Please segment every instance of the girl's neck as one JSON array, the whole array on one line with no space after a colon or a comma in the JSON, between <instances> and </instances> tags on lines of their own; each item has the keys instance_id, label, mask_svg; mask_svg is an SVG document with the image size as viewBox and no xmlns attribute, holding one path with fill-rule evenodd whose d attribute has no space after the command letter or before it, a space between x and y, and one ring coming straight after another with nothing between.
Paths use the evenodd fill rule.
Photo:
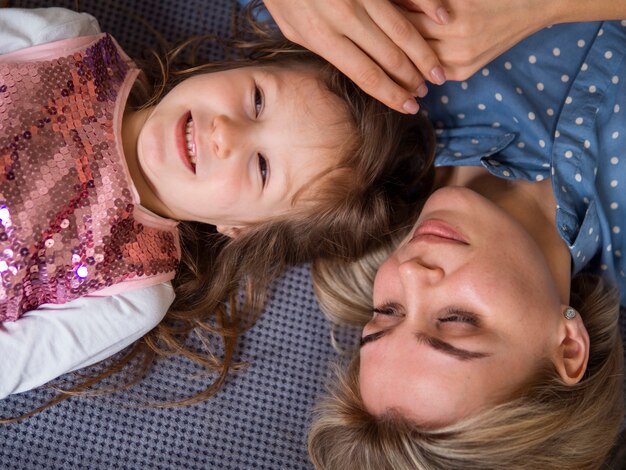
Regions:
<instances>
[{"instance_id":1,"label":"girl's neck","mask_svg":"<svg viewBox=\"0 0 626 470\"><path fill-rule=\"evenodd\" d=\"M171 217L158 199L149 185L141 169L138 159L137 145L139 134L152 109L153 108L149 107L135 111L127 110L124 114L122 125L122 139L124 155L131 178L139 195L141 205L153 212L164 217Z\"/></svg>"},{"instance_id":2,"label":"girl's neck","mask_svg":"<svg viewBox=\"0 0 626 470\"><path fill-rule=\"evenodd\" d=\"M534 183L522 180L510 181L492 175L485 169L481 167L443 167L436 170L436 183L438 187L445 186L461 186L469 188L485 197L498 206L523 226L540 247L547 261L560 293L562 302L568 305L571 279L571 257L568 247L559 235L556 225L556 203L550 179Z\"/></svg>"}]
</instances>

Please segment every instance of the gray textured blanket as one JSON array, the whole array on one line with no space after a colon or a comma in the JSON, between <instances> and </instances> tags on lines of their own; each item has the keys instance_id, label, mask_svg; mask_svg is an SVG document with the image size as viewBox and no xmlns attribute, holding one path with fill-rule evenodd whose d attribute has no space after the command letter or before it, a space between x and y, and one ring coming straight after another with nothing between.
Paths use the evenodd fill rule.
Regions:
<instances>
[{"instance_id":1,"label":"gray textured blanket","mask_svg":"<svg viewBox=\"0 0 626 470\"><path fill-rule=\"evenodd\" d=\"M328 374L328 364L338 357L329 342L329 325L317 307L312 291L308 268L304 266L290 271L276 283L268 306L260 321L243 337L239 350L240 358L249 363L249 367L231 376L222 391L213 399L191 407L173 409L129 408L127 404L134 401L161 401L191 394L202 384L189 378L189 364L177 359L160 362L143 382L132 390L111 397L71 399L18 424L0 426L0 469L30 470L58 469L243 470L309 469L305 444L310 412L316 397L322 392L324 379ZM209 32L227 36L236 0L197 0L179 1L137 0L42 1L10 1L9 6L29 7L60 6L88 11L98 19L103 30L111 33L132 57L136 57L153 38L148 27L136 18L140 17L171 41ZM29 410L43 401L52 394L46 387L0 401L0 414L6 416ZM343 340L347 343L355 341L354 332L345 332ZM217 48L206 53L215 59L220 53Z\"/></svg>"}]
</instances>

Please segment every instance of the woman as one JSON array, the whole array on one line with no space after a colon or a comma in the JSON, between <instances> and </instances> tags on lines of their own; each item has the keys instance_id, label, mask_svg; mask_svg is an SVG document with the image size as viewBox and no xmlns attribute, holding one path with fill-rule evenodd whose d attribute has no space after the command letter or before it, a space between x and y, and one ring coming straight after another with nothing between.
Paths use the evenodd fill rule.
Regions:
<instances>
[{"instance_id":1,"label":"woman","mask_svg":"<svg viewBox=\"0 0 626 470\"><path fill-rule=\"evenodd\" d=\"M611 446L622 416L623 366L617 321L618 298L596 281L585 280L579 272L589 269L602 273L624 287L621 249L625 202L620 195L623 151L619 130L625 123L618 106L623 106L623 64L606 76L596 74L592 84L583 70L564 83L564 106L523 123L516 113L522 108L502 105L510 114L489 136L485 127L461 128L460 112L444 120L446 143L437 158L444 187L430 197L412 231L378 271L373 291L374 317L364 328L360 355L330 401L326 402L310 436L310 455L318 468L598 468ZM622 25L606 23L599 27L582 63L600 67L597 58L603 39L615 34L626 41ZM551 48L550 35L564 34L562 29L545 33L538 38ZM505 127L519 121L522 139ZM489 70L506 70L504 62L490 65ZM451 92L445 102L460 101ZM581 108L568 108L568 97ZM517 96L532 100L523 89ZM466 82L471 90L476 80ZM493 148L481 149L489 141Z\"/></svg>"},{"instance_id":2,"label":"woman","mask_svg":"<svg viewBox=\"0 0 626 470\"><path fill-rule=\"evenodd\" d=\"M442 127L440 151L437 158L442 188L430 197L415 227L378 271L373 294L374 316L364 329L360 356L323 406L309 438L312 461L319 468L598 468L612 443L622 416L622 355L617 326L618 300L602 283L577 275L583 270L594 270L624 285L621 252L624 202L620 198L623 116L623 62L624 26L618 23L557 26L531 38L466 82L448 85L427 103L430 117ZM346 292L367 291L367 274L361 281L351 273L346 286L322 285L323 275L316 280L327 308L341 317L338 301ZM352 309L360 302L349 295L344 304L353 323L362 320ZM626 16L622 2L613 3L615 16Z\"/></svg>"},{"instance_id":3,"label":"woman","mask_svg":"<svg viewBox=\"0 0 626 470\"><path fill-rule=\"evenodd\" d=\"M526 231L527 224L507 210L507 195L496 189L489 199L466 188L452 187L439 190L430 198L412 233L379 269L374 286L374 318L364 327L360 355L336 384L331 397L321 404L309 437L309 453L317 468L401 469L556 468L598 469L612 444L622 417L623 370L621 346L617 324L618 308L616 294L581 275L573 280L571 290L565 281L568 266L565 247L554 238L555 232L540 212L546 230L535 232L546 237L539 243ZM540 191L527 201L538 211L542 204L536 204Z\"/></svg>"}]
</instances>

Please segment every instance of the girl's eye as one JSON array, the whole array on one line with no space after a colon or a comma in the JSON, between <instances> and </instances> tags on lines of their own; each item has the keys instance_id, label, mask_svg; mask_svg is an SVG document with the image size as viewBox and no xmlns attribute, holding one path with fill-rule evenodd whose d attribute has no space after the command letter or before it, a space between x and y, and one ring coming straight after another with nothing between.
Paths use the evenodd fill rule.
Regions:
<instances>
[{"instance_id":1,"label":"girl's eye","mask_svg":"<svg viewBox=\"0 0 626 470\"><path fill-rule=\"evenodd\" d=\"M267 162L265 158L259 153L257 154L259 170L262 179L262 183L263 187L265 187L267 178Z\"/></svg>"},{"instance_id":2,"label":"girl's eye","mask_svg":"<svg viewBox=\"0 0 626 470\"><path fill-rule=\"evenodd\" d=\"M263 95L259 87L255 85L254 95L255 117L259 116L263 108Z\"/></svg>"},{"instance_id":3,"label":"girl's eye","mask_svg":"<svg viewBox=\"0 0 626 470\"><path fill-rule=\"evenodd\" d=\"M479 326L479 321L476 315L470 312L463 311L458 309L451 308L446 311L443 316L438 318L439 322L444 323L448 322L465 323L474 326Z\"/></svg>"}]
</instances>

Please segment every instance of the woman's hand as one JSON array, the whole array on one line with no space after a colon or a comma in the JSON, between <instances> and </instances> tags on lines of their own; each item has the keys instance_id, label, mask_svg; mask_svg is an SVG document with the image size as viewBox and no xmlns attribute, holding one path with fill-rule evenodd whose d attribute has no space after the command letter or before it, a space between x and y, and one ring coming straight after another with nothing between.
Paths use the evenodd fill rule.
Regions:
<instances>
[{"instance_id":1,"label":"woman's hand","mask_svg":"<svg viewBox=\"0 0 626 470\"><path fill-rule=\"evenodd\" d=\"M446 0L450 21L445 25L438 24L425 14L409 12L405 15L417 29L436 53L444 67L446 75L449 79L460 80L466 79L479 69L526 37L546 26L556 19L556 12L549 3L538 0Z\"/></svg>"},{"instance_id":2,"label":"woman's hand","mask_svg":"<svg viewBox=\"0 0 626 470\"><path fill-rule=\"evenodd\" d=\"M449 79L460 80L468 78L472 74L526 37L543 28L552 24L582 21L613 20L626 18L626 0L444 0L451 20L445 25L441 25L422 13L407 13L407 17L418 30L438 56Z\"/></svg>"},{"instance_id":3,"label":"woman's hand","mask_svg":"<svg viewBox=\"0 0 626 470\"><path fill-rule=\"evenodd\" d=\"M285 36L290 40L304 46L332 63L366 92L390 107L404 113L416 113L418 108L413 96L424 96L427 91L424 79L440 84L446 79L436 54L407 17L407 7L436 25L444 25L448 19L447 12L441 5L440 0L396 0L397 5L388 0L265 0L265 5ZM417 24L423 26L424 20L420 19Z\"/></svg>"}]
</instances>

